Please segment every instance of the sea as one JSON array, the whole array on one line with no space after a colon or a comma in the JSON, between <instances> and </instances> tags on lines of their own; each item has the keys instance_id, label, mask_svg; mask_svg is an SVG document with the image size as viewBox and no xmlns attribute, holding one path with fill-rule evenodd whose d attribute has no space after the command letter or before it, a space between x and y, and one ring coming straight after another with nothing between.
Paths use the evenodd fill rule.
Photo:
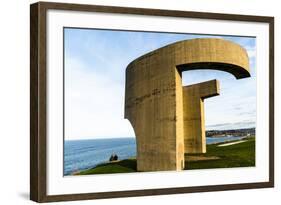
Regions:
<instances>
[{"instance_id":1,"label":"sea","mask_svg":"<svg viewBox=\"0 0 281 205\"><path fill-rule=\"evenodd\" d=\"M92 168L102 163L108 162L111 155L116 154L120 160L131 158L136 156L136 143L135 138L106 138L101 139L77 140L66 140L64 143L64 175L69 175L75 172L87 169ZM207 137L207 144L211 144L228 141L237 140L244 137L230 136L225 137L213 137L211 138Z\"/></svg>"}]
</instances>

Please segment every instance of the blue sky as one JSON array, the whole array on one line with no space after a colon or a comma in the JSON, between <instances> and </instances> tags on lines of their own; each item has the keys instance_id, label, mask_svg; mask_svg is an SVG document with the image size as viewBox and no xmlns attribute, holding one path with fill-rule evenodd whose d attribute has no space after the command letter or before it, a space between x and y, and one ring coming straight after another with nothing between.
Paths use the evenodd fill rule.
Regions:
<instances>
[{"instance_id":1,"label":"blue sky","mask_svg":"<svg viewBox=\"0 0 281 205\"><path fill-rule=\"evenodd\" d=\"M230 129L255 127L256 117L256 38L248 37L214 36L186 34L118 31L87 29L73 29L67 28L64 30L65 40L65 135L66 139L83 139L102 138L125 137L133 137L134 133L129 121L124 118L125 70L127 65L136 58L146 53L168 44L183 40L198 38L206 38L210 37L223 38L238 43L247 50L250 61L250 68L251 78L236 80L234 76L226 72L210 70L196 70L183 72L183 85L187 85L202 82L207 80L218 79L220 82L220 95L205 100L205 120L207 130L214 129Z\"/></svg>"}]
</instances>

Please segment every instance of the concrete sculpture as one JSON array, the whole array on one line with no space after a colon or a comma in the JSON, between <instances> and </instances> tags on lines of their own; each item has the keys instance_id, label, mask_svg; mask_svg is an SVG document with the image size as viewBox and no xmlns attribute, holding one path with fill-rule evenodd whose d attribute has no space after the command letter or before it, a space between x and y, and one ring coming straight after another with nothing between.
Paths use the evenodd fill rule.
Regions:
<instances>
[{"instance_id":1,"label":"concrete sculpture","mask_svg":"<svg viewBox=\"0 0 281 205\"><path fill-rule=\"evenodd\" d=\"M183 88L182 84L181 73L186 70L203 69L212 69L224 71L231 73L238 79L249 77L249 62L247 52L240 46L232 42L220 39L211 38L187 40L171 44L144 55L131 62L126 69L125 108L125 118L130 121L135 131L137 146L137 171L179 170L184 169L185 135L188 136L190 131L185 126L184 118L188 119L188 112L185 112L184 103L185 93L189 92L189 88ZM202 123L199 119L197 122ZM186 149L189 149L187 145Z\"/></svg>"}]
</instances>

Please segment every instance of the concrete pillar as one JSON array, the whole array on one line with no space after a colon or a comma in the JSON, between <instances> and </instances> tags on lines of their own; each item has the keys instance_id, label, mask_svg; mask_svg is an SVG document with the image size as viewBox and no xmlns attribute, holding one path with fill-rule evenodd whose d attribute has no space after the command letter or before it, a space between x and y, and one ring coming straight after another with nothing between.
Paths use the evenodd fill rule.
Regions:
<instances>
[{"instance_id":1,"label":"concrete pillar","mask_svg":"<svg viewBox=\"0 0 281 205\"><path fill-rule=\"evenodd\" d=\"M215 96L219 95L219 81L215 80L210 80L212 81L208 81L183 87L183 104L184 136L184 140L185 154L190 153L206 153L206 147L205 124L204 103L204 99Z\"/></svg>"}]
</instances>

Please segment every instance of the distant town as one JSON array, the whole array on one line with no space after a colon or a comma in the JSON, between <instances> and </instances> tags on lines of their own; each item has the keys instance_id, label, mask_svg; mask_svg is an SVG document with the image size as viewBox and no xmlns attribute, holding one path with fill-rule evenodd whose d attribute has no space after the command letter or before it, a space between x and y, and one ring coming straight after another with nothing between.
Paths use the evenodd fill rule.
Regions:
<instances>
[{"instance_id":1,"label":"distant town","mask_svg":"<svg viewBox=\"0 0 281 205\"><path fill-rule=\"evenodd\" d=\"M255 136L255 128L244 128L246 129L241 129L225 130L212 130L206 131L206 137L224 137L228 135L237 136Z\"/></svg>"}]
</instances>

